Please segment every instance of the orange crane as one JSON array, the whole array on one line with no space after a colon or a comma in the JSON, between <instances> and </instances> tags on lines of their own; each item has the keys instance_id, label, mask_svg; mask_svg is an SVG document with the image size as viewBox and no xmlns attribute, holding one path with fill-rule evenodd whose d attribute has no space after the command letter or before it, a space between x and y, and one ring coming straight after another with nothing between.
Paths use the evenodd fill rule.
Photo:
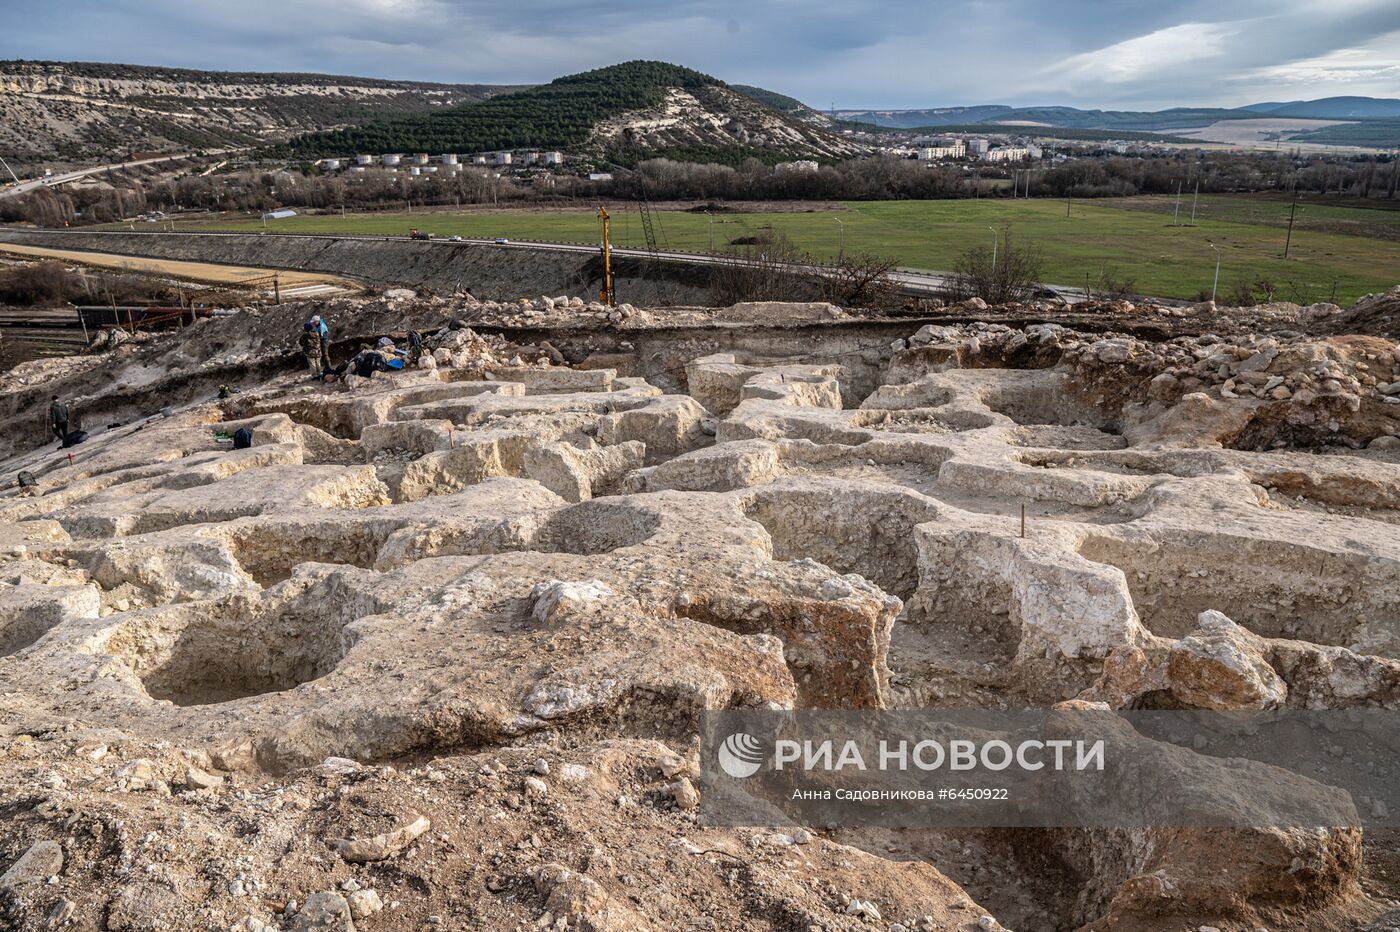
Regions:
<instances>
[{"instance_id":1,"label":"orange crane","mask_svg":"<svg viewBox=\"0 0 1400 932\"><path fill-rule=\"evenodd\" d=\"M601 204L596 215L602 220L603 228L602 248L603 268L603 284L600 296L600 302L611 306L614 302L613 283L611 264L611 252L609 222L609 214Z\"/></svg>"}]
</instances>

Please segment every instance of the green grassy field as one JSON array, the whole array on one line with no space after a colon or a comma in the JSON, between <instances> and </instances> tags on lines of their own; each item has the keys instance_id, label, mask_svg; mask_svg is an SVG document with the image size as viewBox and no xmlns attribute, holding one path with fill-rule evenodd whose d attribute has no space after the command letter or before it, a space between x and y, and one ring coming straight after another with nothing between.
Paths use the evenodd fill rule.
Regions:
<instances>
[{"instance_id":1,"label":"green grassy field","mask_svg":"<svg viewBox=\"0 0 1400 932\"><path fill-rule=\"evenodd\" d=\"M1368 202L1376 206L1363 208L1300 201L1295 218L1295 231L1329 232L1396 240L1400 240L1400 201L1380 199ZM1290 200L1285 196L1263 195L1249 196L1201 195L1197 207L1197 220L1267 225L1286 230L1291 208ZM1141 196L1096 201L1110 207L1147 211L1170 216L1175 203L1175 197ZM1181 195L1179 220L1183 223L1190 223L1192 198L1188 190Z\"/></svg>"},{"instance_id":2,"label":"green grassy field","mask_svg":"<svg viewBox=\"0 0 1400 932\"><path fill-rule=\"evenodd\" d=\"M1138 197L1113 200L1075 201L1066 216L1066 202L1040 199L849 202L836 211L707 214L656 210L659 234L670 249L723 251L736 238L758 235L769 227L781 230L803 250L819 258L835 256L843 243L846 251L866 251L895 258L905 269L948 270L971 245L989 244L1008 229L1019 242L1036 244L1043 253L1047 282L1082 287L1087 276L1094 284L1107 266L1119 277L1133 279L1137 293L1189 299L1211 288L1217 245L1221 258L1219 294L1228 296L1239 283L1263 278L1276 285L1278 299L1349 303L1364 293L1386 289L1400 281L1400 212L1311 205L1300 211L1288 260L1282 260L1288 203L1241 197L1202 197L1195 227L1172 225L1173 197ZM589 208L573 210L511 210L306 216L271 222L269 231L405 234L412 226L438 235L585 242L600 240L600 223ZM614 243L626 246L643 246L641 223L630 204L610 204ZM264 229L261 220L230 218L220 222L190 223L185 229ZM1183 224L1189 215L1189 197L1184 199Z\"/></svg>"}]
</instances>

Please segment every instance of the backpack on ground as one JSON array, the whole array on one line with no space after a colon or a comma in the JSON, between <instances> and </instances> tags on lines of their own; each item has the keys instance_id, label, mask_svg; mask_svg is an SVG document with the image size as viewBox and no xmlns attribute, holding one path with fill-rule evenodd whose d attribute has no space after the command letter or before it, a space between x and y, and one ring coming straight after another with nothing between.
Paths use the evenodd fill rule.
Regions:
<instances>
[{"instance_id":1,"label":"backpack on ground","mask_svg":"<svg viewBox=\"0 0 1400 932\"><path fill-rule=\"evenodd\" d=\"M252 446L253 435L249 429L245 427L236 431L233 435L233 449L246 449Z\"/></svg>"}]
</instances>

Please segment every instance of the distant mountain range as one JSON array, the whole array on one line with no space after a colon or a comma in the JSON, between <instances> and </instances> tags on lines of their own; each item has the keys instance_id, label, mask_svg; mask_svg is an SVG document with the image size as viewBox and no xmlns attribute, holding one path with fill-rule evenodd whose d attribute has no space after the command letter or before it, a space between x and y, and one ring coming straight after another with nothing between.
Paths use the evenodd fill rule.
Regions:
<instances>
[{"instance_id":1,"label":"distant mountain range","mask_svg":"<svg viewBox=\"0 0 1400 932\"><path fill-rule=\"evenodd\" d=\"M1299 127L1290 139L1357 145L1400 145L1400 99L1347 96L1285 102L1265 102L1237 108L1181 107L1155 111L1089 110L1063 106L1021 107L994 105L901 110L836 110L837 119L898 129L936 129L943 126L985 124L990 127L1022 125L1112 131L1169 133L1227 121L1273 119L1337 120L1357 124L1355 128L1329 127Z\"/></svg>"},{"instance_id":2,"label":"distant mountain range","mask_svg":"<svg viewBox=\"0 0 1400 932\"><path fill-rule=\"evenodd\" d=\"M894 110L817 110L790 96L759 87L728 84L718 78L665 62L631 61L531 86L433 83L294 73L242 73L83 62L0 61L0 155L17 167L114 161L133 153L248 148L300 158L387 152L471 153L499 149L559 149L603 163L629 164L650 156L736 164L742 160L837 159L860 155L869 149L842 131L859 124L936 133L1025 129L1063 138L1170 139L1187 143L1183 130L1203 140L1202 127L1253 120L1341 121L1334 125L1303 123L1281 130L1282 140L1382 147L1400 146L1400 99L1349 97L1259 103L1237 108L1174 108L1157 111L1087 110L1064 106L1016 107L1001 105Z\"/></svg>"},{"instance_id":3,"label":"distant mountain range","mask_svg":"<svg viewBox=\"0 0 1400 932\"><path fill-rule=\"evenodd\" d=\"M1313 100L1302 100L1283 103L1265 103L1253 104L1239 109L1281 117L1351 120L1400 119L1400 99L1351 96L1338 96Z\"/></svg>"}]
</instances>

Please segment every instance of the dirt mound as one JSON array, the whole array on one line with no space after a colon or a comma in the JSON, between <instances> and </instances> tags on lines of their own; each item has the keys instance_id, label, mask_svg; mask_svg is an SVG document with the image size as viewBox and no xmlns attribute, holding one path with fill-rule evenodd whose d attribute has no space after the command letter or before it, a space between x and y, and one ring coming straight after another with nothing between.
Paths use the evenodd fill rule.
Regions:
<instances>
[{"instance_id":1,"label":"dirt mound","mask_svg":"<svg viewBox=\"0 0 1400 932\"><path fill-rule=\"evenodd\" d=\"M1324 333L1341 334L1367 334L1384 337L1391 340L1400 339L1400 285L1386 292L1364 296L1350 309L1331 315L1319 322L1317 329Z\"/></svg>"}]
</instances>

